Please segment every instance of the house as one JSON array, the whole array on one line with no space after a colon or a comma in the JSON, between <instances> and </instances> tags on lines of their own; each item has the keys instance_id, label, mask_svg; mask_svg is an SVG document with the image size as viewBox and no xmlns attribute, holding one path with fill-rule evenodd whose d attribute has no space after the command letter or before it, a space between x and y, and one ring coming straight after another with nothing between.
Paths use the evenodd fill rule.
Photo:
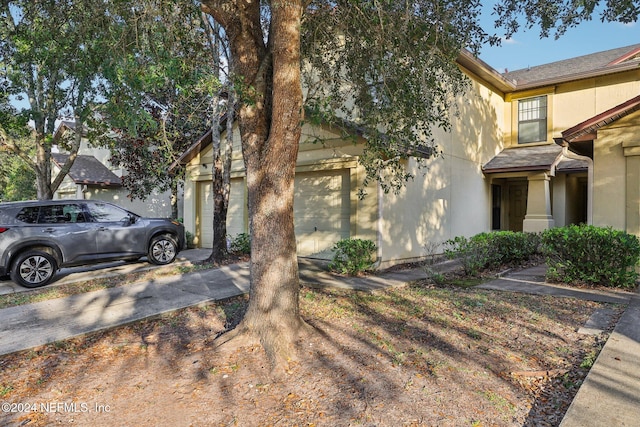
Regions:
<instances>
[{"instance_id":1,"label":"house","mask_svg":"<svg viewBox=\"0 0 640 427\"><path fill-rule=\"evenodd\" d=\"M583 222L618 228L640 235L640 49L639 44L502 74L464 50L458 58L458 64L471 81L470 91L458 97L459 112L449 132L436 131L436 141L444 156L428 160L426 169L419 168L417 159L409 158L404 167L416 177L398 194L386 194L375 184L367 188L368 196L361 200L356 196L363 183L364 169L358 162L362 144L344 136L343 130L320 125L304 124L296 170L294 212L298 255L328 259L333 243L342 238L362 238L377 241L379 259L383 267L424 257L426 245L441 243L456 236L470 236L484 231L505 230L540 231L551 227ZM183 154L180 161L187 166L184 206L185 228L194 234L197 246L210 247L212 239L210 187L212 158L211 137L208 133ZM235 134L228 230L231 236L248 230L244 168L240 152L239 135Z\"/></svg>"},{"instance_id":2,"label":"house","mask_svg":"<svg viewBox=\"0 0 640 427\"><path fill-rule=\"evenodd\" d=\"M137 199L133 200L128 197L129 192L122 184L121 177L127 172L122 169L113 168L109 161L111 152L107 148L93 147L83 134L79 151L72 167L60 186L54 194L54 198L62 199L67 198L101 200L111 202L140 215L150 217L172 217L170 191L152 194L145 201ZM67 121L62 121L54 134L54 141L58 141L68 132L75 132L75 123ZM67 153L52 153L52 171L54 176L58 173L68 157Z\"/></svg>"}]
</instances>

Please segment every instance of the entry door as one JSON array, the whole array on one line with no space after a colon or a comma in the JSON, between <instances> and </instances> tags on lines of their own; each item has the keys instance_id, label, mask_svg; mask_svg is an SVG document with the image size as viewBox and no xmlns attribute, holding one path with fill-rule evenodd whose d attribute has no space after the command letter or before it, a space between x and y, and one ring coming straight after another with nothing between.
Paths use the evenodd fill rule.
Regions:
<instances>
[{"instance_id":1,"label":"entry door","mask_svg":"<svg viewBox=\"0 0 640 427\"><path fill-rule=\"evenodd\" d=\"M509 183L509 229L512 231L523 231L523 222L526 214L527 206L527 202L528 182Z\"/></svg>"}]
</instances>

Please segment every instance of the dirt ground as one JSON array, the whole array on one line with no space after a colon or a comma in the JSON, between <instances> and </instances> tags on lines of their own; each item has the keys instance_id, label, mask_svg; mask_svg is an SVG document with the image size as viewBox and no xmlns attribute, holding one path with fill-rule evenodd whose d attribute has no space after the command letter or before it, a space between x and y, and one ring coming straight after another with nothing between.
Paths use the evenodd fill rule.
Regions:
<instances>
[{"instance_id":1,"label":"dirt ground","mask_svg":"<svg viewBox=\"0 0 640 427\"><path fill-rule=\"evenodd\" d=\"M3 409L0 424L35 426L65 425L122 426L557 426L608 335L588 336L575 332L601 304L564 298L507 293L450 286L437 286L427 281L376 293L302 287L301 306L304 318L319 333L299 342L300 356L283 378L274 379L260 347L243 348L223 356L212 347L213 339L238 322L246 305L245 297L188 309L158 318L0 358L0 400Z\"/></svg>"}]
</instances>

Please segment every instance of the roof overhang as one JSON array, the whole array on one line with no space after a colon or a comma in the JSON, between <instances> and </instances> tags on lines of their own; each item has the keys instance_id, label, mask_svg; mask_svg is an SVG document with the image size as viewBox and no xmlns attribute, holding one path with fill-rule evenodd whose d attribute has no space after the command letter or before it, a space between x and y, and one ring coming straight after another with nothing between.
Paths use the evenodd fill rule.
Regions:
<instances>
[{"instance_id":1,"label":"roof overhang","mask_svg":"<svg viewBox=\"0 0 640 427\"><path fill-rule=\"evenodd\" d=\"M550 171L553 169L565 173L587 171L587 166L586 162L563 159L563 150L561 146L553 145L546 145L527 147L518 147L505 149L498 154L482 167L483 173L487 174L518 173Z\"/></svg>"},{"instance_id":2,"label":"roof overhang","mask_svg":"<svg viewBox=\"0 0 640 427\"><path fill-rule=\"evenodd\" d=\"M456 59L457 63L475 74L496 88L504 93L516 90L516 84L508 80L502 75L489 65L472 54L469 50L463 49Z\"/></svg>"}]
</instances>

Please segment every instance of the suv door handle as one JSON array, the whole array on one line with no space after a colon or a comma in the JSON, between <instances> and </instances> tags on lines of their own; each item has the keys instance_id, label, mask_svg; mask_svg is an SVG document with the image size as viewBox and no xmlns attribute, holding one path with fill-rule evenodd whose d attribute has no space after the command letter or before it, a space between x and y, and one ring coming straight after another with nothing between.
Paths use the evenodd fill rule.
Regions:
<instances>
[{"instance_id":1,"label":"suv door handle","mask_svg":"<svg viewBox=\"0 0 640 427\"><path fill-rule=\"evenodd\" d=\"M108 230L108 228L104 226L100 226L98 229L98 231L104 231Z\"/></svg>"},{"instance_id":2,"label":"suv door handle","mask_svg":"<svg viewBox=\"0 0 640 427\"><path fill-rule=\"evenodd\" d=\"M48 233L52 233L56 231L56 229L52 227L48 227L50 228L46 228L42 230L43 232Z\"/></svg>"}]
</instances>

